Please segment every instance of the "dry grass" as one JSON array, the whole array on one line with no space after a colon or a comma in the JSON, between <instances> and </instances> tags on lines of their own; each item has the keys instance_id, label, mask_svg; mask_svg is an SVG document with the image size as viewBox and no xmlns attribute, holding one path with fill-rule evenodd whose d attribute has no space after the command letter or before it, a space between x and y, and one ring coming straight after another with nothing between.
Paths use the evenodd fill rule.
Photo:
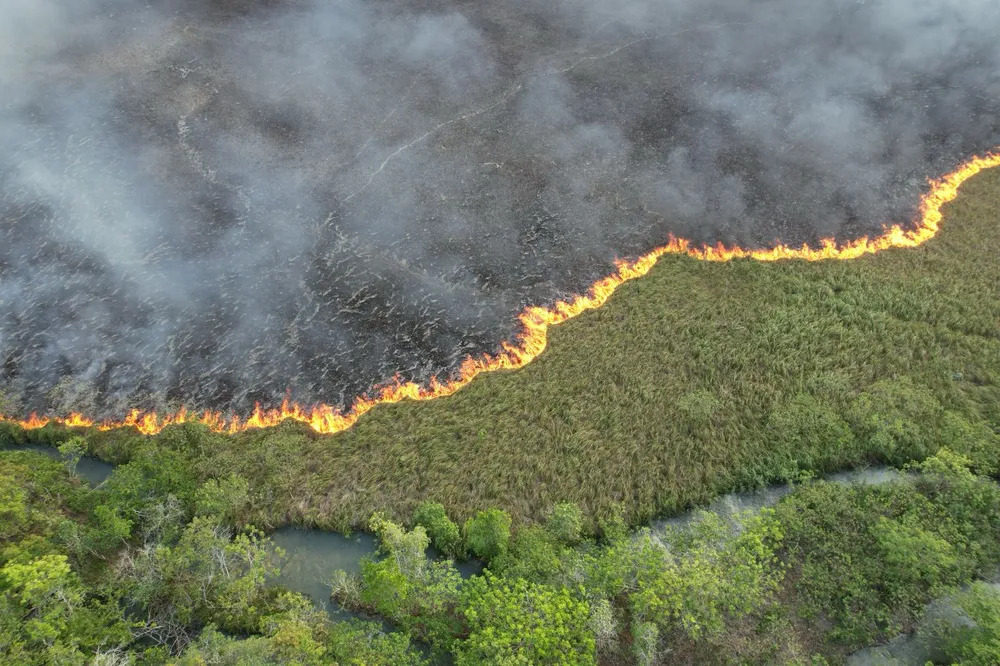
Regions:
<instances>
[{"instance_id":1,"label":"dry grass","mask_svg":"<svg viewBox=\"0 0 1000 666\"><path fill-rule=\"evenodd\" d=\"M592 516L621 503L632 522L674 510L729 489L871 462L901 462L931 454L944 439L961 439L971 446L1000 448L1000 256L1000 168L968 181L959 199L947 207L943 233L924 246L846 262L703 263L684 257L665 257L648 276L623 286L607 305L552 330L548 351L524 370L483 376L454 396L428 403L411 403L377 408L348 432L321 438L290 425L231 437L215 437L191 450L202 476L241 471L268 493L260 521L302 520L333 528L362 524L374 509L407 518L417 502L428 498L442 502L457 519L485 507L503 507L520 520L537 520L555 502L576 501ZM111 456L124 435L95 439L96 447Z\"/></svg>"}]
</instances>

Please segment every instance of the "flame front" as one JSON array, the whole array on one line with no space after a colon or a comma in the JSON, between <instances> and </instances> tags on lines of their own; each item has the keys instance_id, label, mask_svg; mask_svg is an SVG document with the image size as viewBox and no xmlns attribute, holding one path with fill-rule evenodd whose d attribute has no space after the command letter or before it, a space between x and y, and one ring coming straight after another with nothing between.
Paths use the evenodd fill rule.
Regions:
<instances>
[{"instance_id":1,"label":"flame front","mask_svg":"<svg viewBox=\"0 0 1000 666\"><path fill-rule=\"evenodd\" d=\"M661 257L668 254L685 255L704 261L722 262L740 258L770 261L797 259L810 261L854 259L890 248L911 248L922 244L937 234L942 217L941 207L956 198L961 184L983 170L1000 166L1000 151L973 157L953 172L930 182L930 189L921 199L918 218L910 230L894 225L875 238L864 237L838 245L834 239L823 239L818 247L778 245L772 248L755 250L719 245L702 247L694 246L687 240L670 236L668 243L634 260L616 262L616 272L594 283L586 293L548 307L530 306L518 316L523 329L514 340L501 342L499 353L464 360L452 378L442 381L433 376L427 385L403 381L398 375L356 399L347 411L323 404L307 408L286 400L278 409L263 409L258 405L247 419L225 416L220 412L190 413L183 408L175 413L164 415L134 410L122 421L96 422L76 412L62 418L39 417L33 413L28 420L0 419L17 422L26 429L36 429L54 421L72 427L95 427L102 430L133 426L143 434L154 435L169 425L190 422L203 423L215 431L234 433L250 429L274 426L287 419L306 423L319 433L332 434L348 429L376 405L411 400L429 400L454 394L481 373L524 367L546 349L548 328L603 305L620 285L647 274Z\"/></svg>"}]
</instances>

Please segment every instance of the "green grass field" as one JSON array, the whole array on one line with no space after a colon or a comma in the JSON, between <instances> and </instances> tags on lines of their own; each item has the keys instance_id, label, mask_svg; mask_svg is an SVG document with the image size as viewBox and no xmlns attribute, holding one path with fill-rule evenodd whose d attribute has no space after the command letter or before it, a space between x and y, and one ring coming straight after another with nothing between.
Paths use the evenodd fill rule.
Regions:
<instances>
[{"instance_id":1,"label":"green grass field","mask_svg":"<svg viewBox=\"0 0 1000 666\"><path fill-rule=\"evenodd\" d=\"M677 256L665 256L647 277L625 284L605 306L551 330L549 350L523 370L485 375L449 399L378 407L346 433L320 437L294 424L232 436L203 435L192 445L191 434L168 429L159 439L188 450L201 476L242 472L259 488L260 524L301 521L337 528L363 524L375 509L406 519L419 500L440 500L454 517L463 519L477 509L502 506L518 520L539 520L555 502L577 501L591 517L604 514L620 503L628 520L638 522L706 499L722 491L868 463L898 463L931 455L942 444L969 451L987 467L1000 449L1000 168L970 179L958 200L946 207L943 231L924 246L851 261L758 263L747 259L719 265ZM139 440L118 433L93 439L97 452L114 459Z\"/></svg>"}]
</instances>

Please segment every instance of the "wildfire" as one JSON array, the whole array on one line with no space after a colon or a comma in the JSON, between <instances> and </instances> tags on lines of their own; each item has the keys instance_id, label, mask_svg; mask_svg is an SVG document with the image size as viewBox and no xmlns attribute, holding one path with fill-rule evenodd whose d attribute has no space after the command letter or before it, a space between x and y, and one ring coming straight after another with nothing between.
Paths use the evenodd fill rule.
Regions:
<instances>
[{"instance_id":1,"label":"wildfire","mask_svg":"<svg viewBox=\"0 0 1000 666\"><path fill-rule=\"evenodd\" d=\"M347 411L323 404L307 408L286 400L279 409L263 409L258 405L247 419L225 416L220 412L190 413L183 408L172 414L162 415L134 410L122 421L95 422L76 412L64 418L39 417L33 413L28 420L1 419L15 422L27 429L36 429L54 421L72 427L97 427L100 431L133 426L146 436L156 434L169 425L190 422L202 423L217 431L233 433L276 425L287 419L304 422L320 433L331 434L348 429L376 405L411 400L429 400L453 394L482 373L524 367L546 349L548 328L603 305L620 285L649 273L660 257L670 254L686 255L699 260L721 262L744 258L766 261L797 259L811 261L852 259L890 248L907 248L919 246L937 234L942 217L941 207L956 198L961 184L983 170L1000 166L1000 151L981 156L975 156L951 173L930 182L930 189L921 199L918 218L910 230L895 224L875 238L864 237L838 245L834 239L821 240L819 247L778 245L769 249L753 250L719 245L702 247L693 245L687 240L670 236L668 243L634 260L618 260L614 273L594 283L586 293L548 307L530 306L518 316L523 329L514 340L501 342L499 353L466 358L452 377L444 381L432 377L427 385L403 381L398 375L356 399Z\"/></svg>"}]
</instances>

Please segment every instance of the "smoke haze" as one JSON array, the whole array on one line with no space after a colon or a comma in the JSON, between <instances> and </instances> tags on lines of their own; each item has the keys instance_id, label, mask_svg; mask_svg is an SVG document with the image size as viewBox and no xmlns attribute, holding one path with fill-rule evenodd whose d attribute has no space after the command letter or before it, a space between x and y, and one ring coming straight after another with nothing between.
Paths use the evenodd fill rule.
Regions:
<instances>
[{"instance_id":1,"label":"smoke haze","mask_svg":"<svg viewBox=\"0 0 1000 666\"><path fill-rule=\"evenodd\" d=\"M298 401L340 404L398 371L407 379L424 380L512 335L520 309L580 291L611 268L613 258L649 251L672 233L699 241L761 246L858 237L912 217L925 181L1000 143L1000 4L992 0L702 0L546 1L174 0L150 4L121 0L3 0L0 9L0 386L22 409L112 416L134 407L163 409L178 405L248 412L255 401L274 406L288 391Z\"/></svg>"}]
</instances>

